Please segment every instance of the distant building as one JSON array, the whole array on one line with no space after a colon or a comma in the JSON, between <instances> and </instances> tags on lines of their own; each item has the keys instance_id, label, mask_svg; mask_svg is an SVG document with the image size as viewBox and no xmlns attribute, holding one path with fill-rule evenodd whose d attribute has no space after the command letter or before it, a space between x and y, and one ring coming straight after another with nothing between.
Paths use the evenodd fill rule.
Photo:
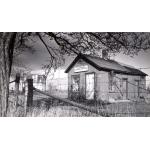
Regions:
<instances>
[{"instance_id":1,"label":"distant building","mask_svg":"<svg viewBox=\"0 0 150 150\"><path fill-rule=\"evenodd\" d=\"M10 78L10 82L15 80L16 76L16 73L19 73L20 75L20 79L19 90L21 93L24 89L25 91L26 81L28 77L29 77L33 79L33 86L38 89L44 91L46 90L46 79L44 73L44 71L43 70L29 71L28 72L23 70L21 70L22 68L20 70L20 67L17 71L13 71L13 73L12 73ZM9 83L9 87L10 91L14 91L15 89L15 82L14 82L10 84Z\"/></svg>"},{"instance_id":2,"label":"distant building","mask_svg":"<svg viewBox=\"0 0 150 150\"><path fill-rule=\"evenodd\" d=\"M11 74L10 78L10 82L11 82L13 83L11 83L9 84L9 88L10 92L14 92L15 88L15 82L13 82L11 81L14 81L16 78L16 74L18 74L19 72L20 78L19 91L22 92L24 90L25 86L25 82L28 70L26 68L18 66L14 66L13 65Z\"/></svg>"},{"instance_id":3,"label":"distant building","mask_svg":"<svg viewBox=\"0 0 150 150\"><path fill-rule=\"evenodd\" d=\"M44 91L46 90L46 79L45 74L43 70L34 70L36 71L31 71L30 74L33 80L33 86L38 89Z\"/></svg>"},{"instance_id":4,"label":"distant building","mask_svg":"<svg viewBox=\"0 0 150 150\"><path fill-rule=\"evenodd\" d=\"M147 75L143 72L135 68L106 58L101 58L88 55L79 54L68 67L65 72L68 73L68 97L72 99L76 99L81 98L87 100L108 100L106 101L127 100L135 101L146 98L146 77Z\"/></svg>"}]
</instances>

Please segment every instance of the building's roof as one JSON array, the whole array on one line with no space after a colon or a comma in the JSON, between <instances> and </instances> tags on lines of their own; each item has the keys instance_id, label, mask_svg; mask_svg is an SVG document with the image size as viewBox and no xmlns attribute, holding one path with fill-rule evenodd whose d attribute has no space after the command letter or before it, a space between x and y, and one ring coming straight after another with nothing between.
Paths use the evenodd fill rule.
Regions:
<instances>
[{"instance_id":1,"label":"building's roof","mask_svg":"<svg viewBox=\"0 0 150 150\"><path fill-rule=\"evenodd\" d=\"M83 60L91 65L100 71L100 70L110 72L110 71L114 71L114 73L122 74L135 75L146 76L146 74L140 70L137 69L133 67L128 65L122 64L116 61L108 59L106 60L102 58L88 55L83 54L79 54L68 67L65 72L68 73L70 70L76 63L79 59L83 59Z\"/></svg>"}]
</instances>

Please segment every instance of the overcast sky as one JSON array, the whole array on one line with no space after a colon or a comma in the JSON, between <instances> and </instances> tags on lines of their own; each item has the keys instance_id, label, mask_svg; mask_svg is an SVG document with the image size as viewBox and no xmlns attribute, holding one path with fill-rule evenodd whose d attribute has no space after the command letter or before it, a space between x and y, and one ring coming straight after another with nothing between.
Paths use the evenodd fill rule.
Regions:
<instances>
[{"instance_id":1,"label":"overcast sky","mask_svg":"<svg viewBox=\"0 0 150 150\"><path fill-rule=\"evenodd\" d=\"M126 55L120 54L115 57L115 60L122 62L126 64L131 65L137 68L150 68L150 55L150 51L146 52L140 52L138 55L138 56L131 57ZM150 69L149 70L147 69L143 69L144 72L150 73Z\"/></svg>"},{"instance_id":2,"label":"overcast sky","mask_svg":"<svg viewBox=\"0 0 150 150\"><path fill-rule=\"evenodd\" d=\"M19 58L25 65L33 70L37 70L42 68L43 64L47 63L49 58L49 55L47 51L40 43L36 43L35 47L34 45L35 52L32 54L28 52L27 51L20 55ZM123 63L129 65L133 66L137 68L149 68L149 69L143 69L141 70L150 76L150 56L150 51L147 52L140 52L138 55L138 56L131 57L123 54L119 54L114 57L115 60ZM69 62L73 60L71 59L67 60ZM149 79L150 79L150 77L146 78Z\"/></svg>"}]
</instances>

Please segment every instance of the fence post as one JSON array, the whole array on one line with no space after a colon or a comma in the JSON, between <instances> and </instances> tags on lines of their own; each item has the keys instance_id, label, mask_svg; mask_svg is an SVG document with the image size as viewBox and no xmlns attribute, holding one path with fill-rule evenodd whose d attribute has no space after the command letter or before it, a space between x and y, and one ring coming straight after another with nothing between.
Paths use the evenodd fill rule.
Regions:
<instances>
[{"instance_id":1,"label":"fence post","mask_svg":"<svg viewBox=\"0 0 150 150\"><path fill-rule=\"evenodd\" d=\"M32 106L33 102L33 79L29 78L31 79L27 79L27 93L26 98L27 96L26 100L27 98L27 104L26 102L27 108Z\"/></svg>"},{"instance_id":2,"label":"fence post","mask_svg":"<svg viewBox=\"0 0 150 150\"><path fill-rule=\"evenodd\" d=\"M19 88L20 78L20 74L18 73L16 74L15 85L15 95L16 99L15 104L15 109L17 109L18 105L19 97L18 99L19 93Z\"/></svg>"}]
</instances>

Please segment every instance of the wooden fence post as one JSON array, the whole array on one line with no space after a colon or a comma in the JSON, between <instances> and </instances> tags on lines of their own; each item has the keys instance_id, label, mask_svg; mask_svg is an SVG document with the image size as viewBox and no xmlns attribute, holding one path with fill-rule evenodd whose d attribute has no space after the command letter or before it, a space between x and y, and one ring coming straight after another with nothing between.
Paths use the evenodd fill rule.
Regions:
<instances>
[{"instance_id":1,"label":"wooden fence post","mask_svg":"<svg viewBox=\"0 0 150 150\"><path fill-rule=\"evenodd\" d=\"M26 94L27 98L27 107L31 107L33 103L33 79L27 79L27 96Z\"/></svg>"},{"instance_id":2,"label":"wooden fence post","mask_svg":"<svg viewBox=\"0 0 150 150\"><path fill-rule=\"evenodd\" d=\"M20 74L18 73L16 74L15 85L15 96L16 100L15 101L15 109L17 109L18 105L19 97L18 99L19 93L19 88L20 78Z\"/></svg>"}]
</instances>

